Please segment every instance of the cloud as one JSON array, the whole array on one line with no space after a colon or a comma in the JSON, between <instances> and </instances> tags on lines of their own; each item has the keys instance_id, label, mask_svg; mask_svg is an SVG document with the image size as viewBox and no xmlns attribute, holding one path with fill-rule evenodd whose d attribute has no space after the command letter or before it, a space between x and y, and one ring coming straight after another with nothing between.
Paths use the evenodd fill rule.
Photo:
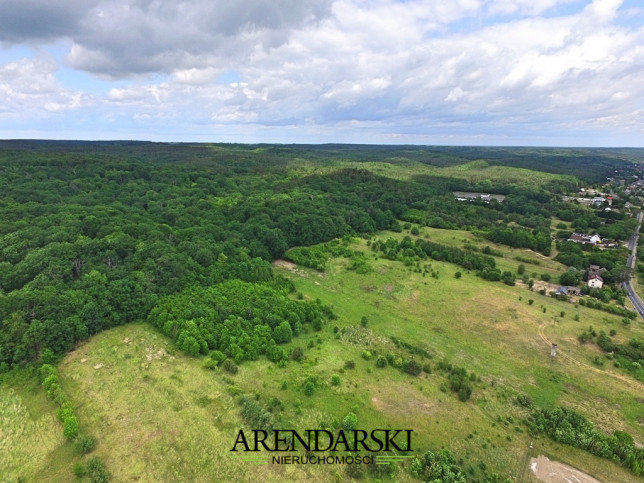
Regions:
<instances>
[{"instance_id":1,"label":"cloud","mask_svg":"<svg viewBox=\"0 0 644 483\"><path fill-rule=\"evenodd\" d=\"M0 105L4 106L4 117L15 118L19 116L32 115L40 116L49 112L58 112L90 105L92 101L90 97L80 92L75 92L65 89L57 82L54 74L57 70L57 65L52 59L44 58L24 59L0 65Z\"/></svg>"},{"instance_id":2,"label":"cloud","mask_svg":"<svg viewBox=\"0 0 644 483\"><path fill-rule=\"evenodd\" d=\"M363 132L377 140L376 131L387 134L382 139L420 139L424 133L440 133L440 139L450 139L449 132L472 139L484 139L487 132L496 139L505 131L521 137L526 130L543 136L561 129L620 129L620 118L627 131L634 132L644 97L644 30L637 24L642 12L623 9L621 0L457 0L448 2L436 0L289 0L233 2L226 1L94 0L68 2L44 25L50 2L28 0L29 13L21 13L7 1L0 0L0 41L45 46L53 41L67 50L62 57L67 66L107 79L121 79L120 83L92 97L60 85L56 78L57 63L52 59L26 59L0 67L0 99L17 117L26 104L34 112L55 114L92 105L115 123L130 120L156 128L162 122L184 130L231 126L229 132L285 126L298 133ZM21 20L10 27L9 15Z\"/></svg>"},{"instance_id":3,"label":"cloud","mask_svg":"<svg viewBox=\"0 0 644 483\"><path fill-rule=\"evenodd\" d=\"M19 42L33 43L66 39L72 46L67 61L71 67L109 77L122 77L159 71L169 73L178 68L205 68L218 59L247 57L258 47L271 48L286 41L291 30L319 21L330 13L331 0L287 0L231 2L227 0L178 0L171 2L159 0L70 0L54 3L48 0L25 0L17 3L11 0L0 0L0 41L8 44Z\"/></svg>"}]
</instances>

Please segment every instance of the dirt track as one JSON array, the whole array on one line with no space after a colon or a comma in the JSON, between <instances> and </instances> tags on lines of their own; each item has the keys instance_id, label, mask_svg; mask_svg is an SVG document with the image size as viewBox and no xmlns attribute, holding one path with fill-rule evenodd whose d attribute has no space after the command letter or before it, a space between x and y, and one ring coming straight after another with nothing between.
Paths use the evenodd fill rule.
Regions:
<instances>
[{"instance_id":1,"label":"dirt track","mask_svg":"<svg viewBox=\"0 0 644 483\"><path fill-rule=\"evenodd\" d=\"M602 482L568 465L550 460L544 456L531 459L530 463L531 471L538 480L547 483L600 483Z\"/></svg>"}]
</instances>

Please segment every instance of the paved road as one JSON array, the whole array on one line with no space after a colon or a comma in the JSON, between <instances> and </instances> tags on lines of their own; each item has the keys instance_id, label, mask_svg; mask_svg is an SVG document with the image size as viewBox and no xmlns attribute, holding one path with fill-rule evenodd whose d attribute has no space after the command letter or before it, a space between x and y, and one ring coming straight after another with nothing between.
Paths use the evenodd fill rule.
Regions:
<instances>
[{"instance_id":1,"label":"paved road","mask_svg":"<svg viewBox=\"0 0 644 483\"><path fill-rule=\"evenodd\" d=\"M638 225L634 233L629 240L628 246L631 251L627 261L627 267L634 271L635 269L637 258L637 243L639 235L639 232L643 217L643 213L640 211L637 216L638 221ZM624 283L623 285L627 290L629 298L640 315L644 320L644 303L635 290L635 289L631 280L628 284Z\"/></svg>"}]
</instances>

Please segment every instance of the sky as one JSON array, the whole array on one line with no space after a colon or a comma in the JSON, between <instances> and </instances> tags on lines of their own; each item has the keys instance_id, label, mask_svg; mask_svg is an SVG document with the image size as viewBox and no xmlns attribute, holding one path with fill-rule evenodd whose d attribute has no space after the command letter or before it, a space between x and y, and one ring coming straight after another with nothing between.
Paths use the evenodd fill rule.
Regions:
<instances>
[{"instance_id":1,"label":"sky","mask_svg":"<svg viewBox=\"0 0 644 483\"><path fill-rule=\"evenodd\" d=\"M0 0L0 138L267 143L353 143L455 145L615 146L644 147L644 2L637 0L191 0Z\"/></svg>"}]
</instances>

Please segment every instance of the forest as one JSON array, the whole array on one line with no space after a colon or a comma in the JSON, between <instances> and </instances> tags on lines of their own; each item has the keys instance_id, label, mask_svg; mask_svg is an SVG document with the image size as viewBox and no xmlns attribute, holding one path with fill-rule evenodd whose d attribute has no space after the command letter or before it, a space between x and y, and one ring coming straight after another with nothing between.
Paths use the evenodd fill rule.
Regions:
<instances>
[{"instance_id":1,"label":"forest","mask_svg":"<svg viewBox=\"0 0 644 483\"><path fill-rule=\"evenodd\" d=\"M405 221L438 228L478 230L491 241L550 254L550 213L579 220L572 208L543 186L486 183L488 191L507 194L503 203L460 203L454 200L452 190L477 190L480 183L457 178L418 176L410 180L397 180L359 169L339 169L310 174L297 166L301 158L328 163L340 158L362 162L403 157L439 166L473 158L469 149L373 146L279 146L205 145L123 142L3 141L0 145L0 177L2 221L0 225L0 365L5 371L13 364L38 359L45 348L62 355L80 341L108 327L147 318L169 303L168 296L233 280L247 281L249 287L278 286L269 263L292 248L311 246L348 235L368 235L380 230L400 231L400 223ZM494 269L493 260L476 254L451 253L428 243L397 247L425 256L440 257L475 270ZM618 162L625 169L619 152L599 151L581 156L585 172L600 177L610 173ZM584 212L586 223L619 238L629 234L630 224L620 231L620 221L600 227L598 216ZM569 265L582 266L590 262L614 265L577 251L561 251L559 258ZM506 162L510 153L490 148L479 153L497 162ZM199 353L218 345L201 340ZM182 332L174 326L173 337Z\"/></svg>"}]
</instances>

